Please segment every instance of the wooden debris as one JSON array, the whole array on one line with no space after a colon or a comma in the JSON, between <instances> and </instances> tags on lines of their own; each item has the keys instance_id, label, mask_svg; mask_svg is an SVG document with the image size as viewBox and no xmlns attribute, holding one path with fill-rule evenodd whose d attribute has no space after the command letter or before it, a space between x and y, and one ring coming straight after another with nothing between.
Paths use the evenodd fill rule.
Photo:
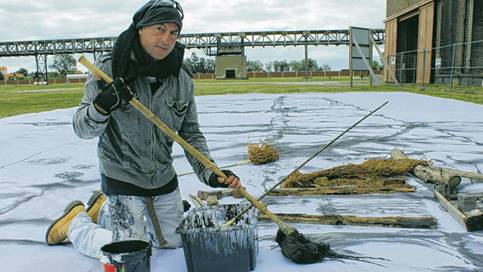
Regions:
<instances>
[{"instance_id":1,"label":"wooden debris","mask_svg":"<svg viewBox=\"0 0 483 272\"><path fill-rule=\"evenodd\" d=\"M397 216L379 217L363 217L348 215L318 215L296 214L277 213L276 215L285 222L302 223L324 224L331 225L351 225L372 226L374 225L388 227L411 228L432 229L436 228L437 222L435 218L427 216L415 217L401 217ZM268 218L261 214L260 219L263 220L269 220Z\"/></svg>"},{"instance_id":2,"label":"wooden debris","mask_svg":"<svg viewBox=\"0 0 483 272\"><path fill-rule=\"evenodd\" d=\"M464 212L466 212L474 210L478 208L478 201L479 201L483 202L483 193L459 193L457 196L457 205L458 209Z\"/></svg>"},{"instance_id":3,"label":"wooden debris","mask_svg":"<svg viewBox=\"0 0 483 272\"><path fill-rule=\"evenodd\" d=\"M208 206L214 206L219 204L218 201L218 200L217 196L213 195L212 195L208 197L206 201L207 201Z\"/></svg>"},{"instance_id":4,"label":"wooden debris","mask_svg":"<svg viewBox=\"0 0 483 272\"><path fill-rule=\"evenodd\" d=\"M194 204L198 207L205 206L205 205L202 200L198 197L194 195L190 194L189 195L191 199L192 199Z\"/></svg>"},{"instance_id":5,"label":"wooden debris","mask_svg":"<svg viewBox=\"0 0 483 272\"><path fill-rule=\"evenodd\" d=\"M222 197L232 196L233 194L233 190L231 189L223 189L225 190L206 191L199 191L197 192L197 196L202 200L206 200L211 196L215 196L218 200L224 198Z\"/></svg>"},{"instance_id":6,"label":"wooden debris","mask_svg":"<svg viewBox=\"0 0 483 272\"><path fill-rule=\"evenodd\" d=\"M449 192L455 192L458 185L461 183L462 171L455 170L446 168L437 167L426 165L418 165L410 172L414 175L425 182L429 182L439 184L443 183L449 185ZM391 157L394 159L409 159L402 151L398 149L394 149L391 153ZM445 196L448 193L443 193L446 191L444 186L440 186L438 191L442 192Z\"/></svg>"},{"instance_id":7,"label":"wooden debris","mask_svg":"<svg viewBox=\"0 0 483 272\"><path fill-rule=\"evenodd\" d=\"M385 178L403 175L409 172L418 165L428 165L428 162L419 160L403 159L398 160L388 159L372 159L359 164L350 164L304 174L299 172L297 172L292 175L282 184L281 188L291 188L312 187L316 187L315 180L325 179L329 180L342 179L354 179L365 180L370 183ZM372 187L376 187L373 183Z\"/></svg>"},{"instance_id":8,"label":"wooden debris","mask_svg":"<svg viewBox=\"0 0 483 272\"><path fill-rule=\"evenodd\" d=\"M376 177L356 178L339 178L330 180L326 177L322 177L314 179L313 183L313 187L319 188L322 187L342 187L346 186L367 187L372 187L399 186L404 186L406 182L406 177L404 176L385 177L375 176Z\"/></svg>"},{"instance_id":9,"label":"wooden debris","mask_svg":"<svg viewBox=\"0 0 483 272\"><path fill-rule=\"evenodd\" d=\"M472 231L483 230L483 213L481 210L477 209L467 212L462 212L452 203L444 196L436 190L433 190L435 197L444 209L448 211L459 223L465 227L467 231Z\"/></svg>"},{"instance_id":10,"label":"wooden debris","mask_svg":"<svg viewBox=\"0 0 483 272\"><path fill-rule=\"evenodd\" d=\"M339 187L301 188L291 188L275 189L267 195L276 196L304 195L338 195L361 194L381 193L412 192L416 192L416 187L408 185L398 186L374 187L361 187L363 188L353 186Z\"/></svg>"}]
</instances>

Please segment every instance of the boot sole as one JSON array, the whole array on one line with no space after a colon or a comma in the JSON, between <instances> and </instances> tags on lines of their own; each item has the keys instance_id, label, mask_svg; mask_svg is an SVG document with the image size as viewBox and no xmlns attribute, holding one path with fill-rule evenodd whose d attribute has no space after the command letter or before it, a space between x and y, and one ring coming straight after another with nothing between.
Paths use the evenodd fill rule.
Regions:
<instances>
[{"instance_id":1,"label":"boot sole","mask_svg":"<svg viewBox=\"0 0 483 272\"><path fill-rule=\"evenodd\" d=\"M53 227L63 219L64 219L67 214L74 208L80 205L84 206L82 205L84 204L80 201L76 201L78 200L71 202L64 210L64 214L58 218L48 227L45 238L46 243L50 246L56 245L60 243L52 243L52 244L48 242L48 237L50 232Z\"/></svg>"},{"instance_id":2,"label":"boot sole","mask_svg":"<svg viewBox=\"0 0 483 272\"><path fill-rule=\"evenodd\" d=\"M105 195L101 192L103 191L96 191L89 199L87 203L87 207L86 211L89 216L90 216L90 212L93 207L94 209L94 205L98 199ZM94 223L97 223L97 218L91 218Z\"/></svg>"}]
</instances>

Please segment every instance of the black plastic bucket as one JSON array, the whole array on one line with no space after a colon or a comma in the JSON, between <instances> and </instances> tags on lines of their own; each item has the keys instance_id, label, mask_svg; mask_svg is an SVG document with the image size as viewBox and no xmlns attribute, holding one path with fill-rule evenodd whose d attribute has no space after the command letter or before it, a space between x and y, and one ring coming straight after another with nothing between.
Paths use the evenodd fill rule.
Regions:
<instances>
[{"instance_id":1,"label":"black plastic bucket","mask_svg":"<svg viewBox=\"0 0 483 272\"><path fill-rule=\"evenodd\" d=\"M231 219L241 211L247 205L218 205L220 206L200 207L191 210L178 227L176 232L181 235L186 264L188 272L223 272L227 271L234 272L247 272L255 269L258 250L258 233L257 229L258 217L258 212L252 209L244 215L233 225L229 227L221 227L227 220Z\"/></svg>"},{"instance_id":2,"label":"black plastic bucket","mask_svg":"<svg viewBox=\"0 0 483 272\"><path fill-rule=\"evenodd\" d=\"M127 240L125 241L120 241L111 243L103 246L101 249L102 254L101 261L103 265L104 272L150 272L151 243L141 240Z\"/></svg>"}]
</instances>

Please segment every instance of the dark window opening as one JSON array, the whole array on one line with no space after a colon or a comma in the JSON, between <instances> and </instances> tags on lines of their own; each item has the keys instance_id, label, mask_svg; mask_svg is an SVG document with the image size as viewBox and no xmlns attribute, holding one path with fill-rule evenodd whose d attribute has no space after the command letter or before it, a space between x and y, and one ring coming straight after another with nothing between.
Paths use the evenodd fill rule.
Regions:
<instances>
[{"instance_id":1,"label":"dark window opening","mask_svg":"<svg viewBox=\"0 0 483 272\"><path fill-rule=\"evenodd\" d=\"M418 43L419 19L419 14L398 23L397 44L396 76L399 82L404 83L416 83L417 65L417 61L418 53L417 55Z\"/></svg>"},{"instance_id":2,"label":"dark window opening","mask_svg":"<svg viewBox=\"0 0 483 272\"><path fill-rule=\"evenodd\" d=\"M228 69L226 70L225 71L225 78L228 79L235 79L235 70L233 69Z\"/></svg>"}]
</instances>

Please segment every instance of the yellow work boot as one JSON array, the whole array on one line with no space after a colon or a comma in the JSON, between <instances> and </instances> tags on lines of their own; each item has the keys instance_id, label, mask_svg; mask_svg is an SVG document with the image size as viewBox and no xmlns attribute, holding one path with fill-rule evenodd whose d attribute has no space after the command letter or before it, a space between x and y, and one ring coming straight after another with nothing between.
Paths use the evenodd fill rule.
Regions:
<instances>
[{"instance_id":1,"label":"yellow work boot","mask_svg":"<svg viewBox=\"0 0 483 272\"><path fill-rule=\"evenodd\" d=\"M48 245L56 245L61 243L67 239L68 229L70 224L75 217L80 213L85 211L84 204L80 201L72 201L64 210L64 214L55 220L49 227L46 233L46 241Z\"/></svg>"},{"instance_id":2,"label":"yellow work boot","mask_svg":"<svg viewBox=\"0 0 483 272\"><path fill-rule=\"evenodd\" d=\"M106 196L100 191L95 191L93 195L89 198L88 204L87 213L94 223L98 223L99 212L102 206L105 202L106 200Z\"/></svg>"}]
</instances>

